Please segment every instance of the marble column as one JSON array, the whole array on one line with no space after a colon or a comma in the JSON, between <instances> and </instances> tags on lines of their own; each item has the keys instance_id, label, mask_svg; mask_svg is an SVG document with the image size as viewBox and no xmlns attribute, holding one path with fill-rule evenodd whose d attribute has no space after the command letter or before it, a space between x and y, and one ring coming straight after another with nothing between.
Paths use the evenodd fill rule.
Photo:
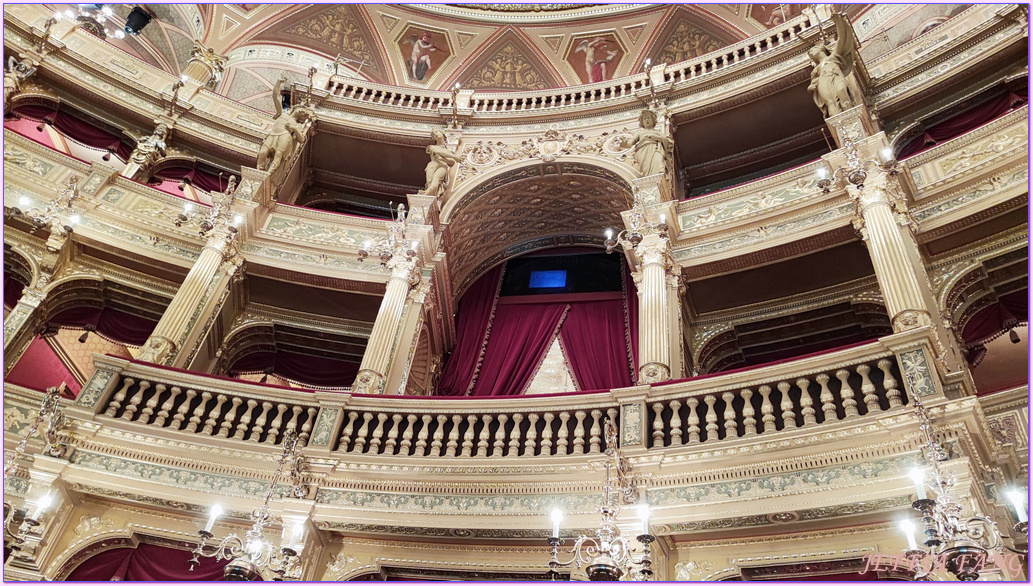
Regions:
<instances>
[{"instance_id":1,"label":"marble column","mask_svg":"<svg viewBox=\"0 0 1033 586\"><path fill-rule=\"evenodd\" d=\"M639 302L639 384L662 382L671 378L670 290L668 286L668 271L670 245L668 240L658 235L647 235L635 249L635 254L638 265L636 280Z\"/></svg>"},{"instance_id":2,"label":"marble column","mask_svg":"<svg viewBox=\"0 0 1033 586\"><path fill-rule=\"evenodd\" d=\"M227 57L217 54L214 50L195 40L187 66L183 71L183 75L198 82L202 87L210 84L214 85L220 80L224 71Z\"/></svg>"},{"instance_id":3,"label":"marble column","mask_svg":"<svg viewBox=\"0 0 1033 586\"><path fill-rule=\"evenodd\" d=\"M397 336L395 356L388 368L385 394L405 394L411 372L411 361L420 342L420 337L425 321L425 311L433 308L434 304L430 297L432 281L430 277L421 277L419 284L409 291Z\"/></svg>"},{"instance_id":4,"label":"marble column","mask_svg":"<svg viewBox=\"0 0 1033 586\"><path fill-rule=\"evenodd\" d=\"M352 389L354 393L380 394L384 392L387 376L396 351L396 339L414 276L418 268L418 256L410 256L401 248L397 248L393 256L387 265L391 272L384 296L371 332L359 371Z\"/></svg>"},{"instance_id":5,"label":"marble column","mask_svg":"<svg viewBox=\"0 0 1033 586\"><path fill-rule=\"evenodd\" d=\"M212 234L168 307L138 356L138 360L173 366L182 367L191 359L200 342L199 337L207 330L214 315L220 311L233 277L239 274L242 264L240 257L230 251L230 244L223 229Z\"/></svg>"}]
</instances>

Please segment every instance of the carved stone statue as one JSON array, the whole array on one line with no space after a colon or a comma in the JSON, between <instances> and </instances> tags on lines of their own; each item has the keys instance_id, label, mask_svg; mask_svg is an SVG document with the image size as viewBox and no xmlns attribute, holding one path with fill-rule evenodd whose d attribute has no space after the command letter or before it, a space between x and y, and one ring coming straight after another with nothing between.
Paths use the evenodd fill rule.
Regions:
<instances>
[{"instance_id":1,"label":"carved stone statue","mask_svg":"<svg viewBox=\"0 0 1033 586\"><path fill-rule=\"evenodd\" d=\"M166 141L170 129L168 125L163 122L159 122L152 134L140 139L129 157L129 164L134 164L138 166L137 173L141 171L146 172L161 158L165 156L166 152Z\"/></svg>"},{"instance_id":2,"label":"carved stone statue","mask_svg":"<svg viewBox=\"0 0 1033 586\"><path fill-rule=\"evenodd\" d=\"M446 137L441 130L436 130L431 133L436 143L428 146L426 152L430 155L431 159L426 168L426 187L419 193L434 196L440 196L444 191L447 179L448 168L463 160L445 146Z\"/></svg>"},{"instance_id":3,"label":"carved stone statue","mask_svg":"<svg viewBox=\"0 0 1033 586\"><path fill-rule=\"evenodd\" d=\"M844 14L836 14L832 17L836 25L838 39L834 44L830 43L816 46L809 50L808 54L814 64L808 89L812 94L814 101L826 117L836 115L856 105L856 100L851 91L846 78L852 71L855 59L854 49L856 42L853 29Z\"/></svg>"},{"instance_id":4,"label":"carved stone statue","mask_svg":"<svg viewBox=\"0 0 1033 586\"><path fill-rule=\"evenodd\" d=\"M650 110L643 110L639 117L640 129L636 131L631 140L626 143L625 147L634 147L634 158L642 176L647 176L665 172L666 158L673 151L673 139L665 134L655 129L657 118L655 113Z\"/></svg>"},{"instance_id":5,"label":"carved stone statue","mask_svg":"<svg viewBox=\"0 0 1033 586\"><path fill-rule=\"evenodd\" d=\"M272 173L281 163L284 158L290 156L298 144L303 141L307 130L307 123L314 118L314 111L308 106L293 106L288 113L282 109L280 90L285 79L281 78L276 84L273 91L273 98L276 115L274 126L271 132L266 138L260 148L257 164L258 169Z\"/></svg>"},{"instance_id":6,"label":"carved stone statue","mask_svg":"<svg viewBox=\"0 0 1033 586\"><path fill-rule=\"evenodd\" d=\"M27 59L18 60L12 55L8 61L8 66L4 73L4 107L5 111L12 96L20 91L22 82L35 74L38 68Z\"/></svg>"}]
</instances>

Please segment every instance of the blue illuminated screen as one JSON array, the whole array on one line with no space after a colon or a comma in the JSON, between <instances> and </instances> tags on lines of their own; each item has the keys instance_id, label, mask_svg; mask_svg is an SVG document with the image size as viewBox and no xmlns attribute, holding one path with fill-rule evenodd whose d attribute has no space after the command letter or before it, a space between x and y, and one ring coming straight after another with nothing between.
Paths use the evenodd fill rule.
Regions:
<instances>
[{"instance_id":1,"label":"blue illuminated screen","mask_svg":"<svg viewBox=\"0 0 1033 586\"><path fill-rule=\"evenodd\" d=\"M566 280L567 270L548 270L544 271L531 271L530 278L529 288L533 289L548 288L561 288L566 286Z\"/></svg>"}]
</instances>

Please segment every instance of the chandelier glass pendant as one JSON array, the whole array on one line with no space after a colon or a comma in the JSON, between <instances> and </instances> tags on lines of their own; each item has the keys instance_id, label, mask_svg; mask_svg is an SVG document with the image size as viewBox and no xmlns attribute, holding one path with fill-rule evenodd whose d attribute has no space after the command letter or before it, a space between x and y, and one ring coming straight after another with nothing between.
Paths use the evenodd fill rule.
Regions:
<instances>
[{"instance_id":1,"label":"chandelier glass pendant","mask_svg":"<svg viewBox=\"0 0 1033 586\"><path fill-rule=\"evenodd\" d=\"M5 208L5 216L26 217L32 224L30 230L31 234L54 223L61 225L61 229L67 234L71 234L74 230L74 226L81 221L81 216L74 211L73 205L79 196L78 177L73 176L69 178L65 188L56 199L48 201L42 209L32 206L33 201L26 196L21 196L18 201L19 207ZM22 208L27 208L23 212Z\"/></svg>"},{"instance_id":2,"label":"chandelier glass pendant","mask_svg":"<svg viewBox=\"0 0 1033 586\"><path fill-rule=\"evenodd\" d=\"M659 214L659 221L656 225L649 222L644 205L640 200L636 200L630 211L631 215L629 222L631 225L630 229L625 229L616 234L612 228L608 228L604 231L606 252L610 255L619 243L626 250L635 249L642 241L645 235L655 234L662 238L667 238L668 230L665 213Z\"/></svg>"},{"instance_id":3,"label":"chandelier glass pendant","mask_svg":"<svg viewBox=\"0 0 1033 586\"><path fill-rule=\"evenodd\" d=\"M193 551L193 557L189 562L191 571L200 563L200 557L230 560L223 575L227 581L253 581L265 571L271 572L277 580L300 580L302 567L300 555L303 549L305 528L303 523L294 524L284 523L279 548L263 537L264 529L269 526L271 519L269 508L270 502L276 491L279 480L286 473L291 481L293 497L304 498L308 492L301 482L301 471L305 458L299 451L299 437L293 429L285 434L282 443L282 452L278 459L278 465L264 498L262 506L251 513L253 524L242 538L232 532L214 546L206 543L215 536L212 532L215 521L224 512L218 504L212 507L206 526L197 532L201 539Z\"/></svg>"},{"instance_id":4,"label":"chandelier glass pendant","mask_svg":"<svg viewBox=\"0 0 1033 586\"><path fill-rule=\"evenodd\" d=\"M112 37L120 39L124 38L126 34L123 29L116 25L114 31L108 28L108 24L114 24L114 13L110 7L102 4L76 4L74 9L67 9L62 12L55 12L55 19L74 21L86 31L102 39Z\"/></svg>"},{"instance_id":5,"label":"chandelier glass pendant","mask_svg":"<svg viewBox=\"0 0 1033 586\"><path fill-rule=\"evenodd\" d=\"M419 247L419 240L414 240L408 243L406 234L407 220L407 212L404 204L398 204L397 214L387 228L387 238L366 239L358 253L358 259L361 263L372 254L378 256L382 266L386 267L388 262L397 255L404 255L408 260L417 256ZM390 205L394 216L393 201Z\"/></svg>"},{"instance_id":6,"label":"chandelier glass pendant","mask_svg":"<svg viewBox=\"0 0 1033 586\"><path fill-rule=\"evenodd\" d=\"M908 540L908 549L904 554L918 570L915 580L929 580L929 572L940 564L961 581L972 581L980 578L980 570L987 566L992 552L999 553L1006 549L1025 558L1028 550L1028 522L1024 499L1018 494L1008 493L1020 522L1013 527L1013 534L1021 539L1014 539L1014 547L1008 546L997 525L992 519L981 515L964 516L962 506L950 494L957 480L955 473L943 469L941 464L950 458L948 452L937 436L931 418L917 394L913 394L913 402L925 442L922 449L927 468L915 468L909 474L915 484L917 499L911 504L913 508L921 513L921 532L925 536L920 548L914 537L914 524L907 520L900 525ZM908 387L914 388L913 374L907 373ZM926 487L932 487L931 495Z\"/></svg>"},{"instance_id":7,"label":"chandelier glass pendant","mask_svg":"<svg viewBox=\"0 0 1033 586\"><path fill-rule=\"evenodd\" d=\"M217 228L221 226L225 227L227 243L237 234L244 219L241 214L236 214L230 219L231 208L235 198L236 180L235 176L230 176L229 182L226 191L221 194L213 192L213 204L198 222L199 235L204 237ZM192 202L187 202L184 206L183 212L178 215L173 223L178 227L195 219L199 214Z\"/></svg>"},{"instance_id":8,"label":"chandelier glass pendant","mask_svg":"<svg viewBox=\"0 0 1033 586\"><path fill-rule=\"evenodd\" d=\"M550 580L560 579L559 569L571 567L584 570L590 581L616 581L626 574L637 572L641 577L641 581L649 581L653 574L650 546L656 539L649 531L649 504L639 504L639 517L641 521L641 533L635 539L642 547L642 555L635 557L633 542L622 535L615 520L621 513L620 499L634 496L634 489L625 481L630 467L620 455L616 427L608 417L604 425L606 440L605 480L602 503L597 509L603 520L593 536L580 535L567 553L573 554L569 560L563 562L559 561L559 549L565 541L559 537L560 525L563 519L563 511L557 508L552 511L552 536L547 540L551 553L547 575ZM615 466L618 484L614 486L613 471Z\"/></svg>"}]
</instances>

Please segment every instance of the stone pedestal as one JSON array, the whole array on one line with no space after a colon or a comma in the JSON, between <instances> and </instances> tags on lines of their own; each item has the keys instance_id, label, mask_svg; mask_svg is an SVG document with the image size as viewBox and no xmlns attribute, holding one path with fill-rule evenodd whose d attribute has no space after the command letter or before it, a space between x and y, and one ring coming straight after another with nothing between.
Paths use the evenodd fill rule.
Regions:
<instances>
[{"instance_id":1,"label":"stone pedestal","mask_svg":"<svg viewBox=\"0 0 1033 586\"><path fill-rule=\"evenodd\" d=\"M826 118L826 123L831 132L833 141L838 145L842 147L845 137L856 143L879 132L878 128L872 118L867 106L863 103L837 115Z\"/></svg>"}]
</instances>

